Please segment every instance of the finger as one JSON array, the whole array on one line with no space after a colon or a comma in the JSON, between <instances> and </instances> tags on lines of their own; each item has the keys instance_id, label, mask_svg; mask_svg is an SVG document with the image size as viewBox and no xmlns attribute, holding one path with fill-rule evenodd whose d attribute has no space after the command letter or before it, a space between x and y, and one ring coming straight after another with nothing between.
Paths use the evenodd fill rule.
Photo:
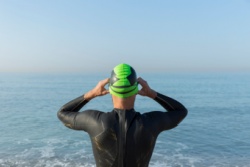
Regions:
<instances>
[{"instance_id":1,"label":"finger","mask_svg":"<svg viewBox=\"0 0 250 167\"><path fill-rule=\"evenodd\" d=\"M101 86L105 87L104 86L109 83L109 78L107 78L105 79L101 81L100 80Z\"/></svg>"},{"instance_id":2,"label":"finger","mask_svg":"<svg viewBox=\"0 0 250 167\"><path fill-rule=\"evenodd\" d=\"M110 78L108 78L104 79L105 86L108 82L109 83Z\"/></svg>"},{"instance_id":3,"label":"finger","mask_svg":"<svg viewBox=\"0 0 250 167\"><path fill-rule=\"evenodd\" d=\"M137 80L139 82L141 82L143 79L140 77L138 77Z\"/></svg>"},{"instance_id":4,"label":"finger","mask_svg":"<svg viewBox=\"0 0 250 167\"><path fill-rule=\"evenodd\" d=\"M147 82L143 79L142 79L140 76L137 80L139 84L143 87L147 86Z\"/></svg>"},{"instance_id":5,"label":"finger","mask_svg":"<svg viewBox=\"0 0 250 167\"><path fill-rule=\"evenodd\" d=\"M139 90L138 93L139 95L144 96L145 96L145 92L141 90Z\"/></svg>"},{"instance_id":6,"label":"finger","mask_svg":"<svg viewBox=\"0 0 250 167\"><path fill-rule=\"evenodd\" d=\"M143 80L140 76L138 79L137 77L137 81L141 86L141 84Z\"/></svg>"},{"instance_id":7,"label":"finger","mask_svg":"<svg viewBox=\"0 0 250 167\"><path fill-rule=\"evenodd\" d=\"M109 84L109 78L105 78L107 79L102 80L102 82L105 86L108 82Z\"/></svg>"},{"instance_id":8,"label":"finger","mask_svg":"<svg viewBox=\"0 0 250 167\"><path fill-rule=\"evenodd\" d=\"M109 92L109 90L105 90L101 93L104 95L108 94Z\"/></svg>"}]
</instances>

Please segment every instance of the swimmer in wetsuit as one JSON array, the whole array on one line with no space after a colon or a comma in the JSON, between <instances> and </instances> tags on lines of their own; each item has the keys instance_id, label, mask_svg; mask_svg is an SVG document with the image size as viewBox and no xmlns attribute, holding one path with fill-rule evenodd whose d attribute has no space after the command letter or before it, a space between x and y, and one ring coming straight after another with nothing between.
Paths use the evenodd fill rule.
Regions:
<instances>
[{"instance_id":1,"label":"swimmer in wetsuit","mask_svg":"<svg viewBox=\"0 0 250 167\"><path fill-rule=\"evenodd\" d=\"M58 117L64 124L66 126L72 129L85 131L89 134L91 141L96 164L97 167L148 167L153 151L157 137L162 131L171 129L177 126L187 115L187 110L181 103L150 88L146 81L141 78L137 79L136 74L133 68L126 64L120 64L115 67L111 74L111 77L101 81L93 89L81 96L65 104L58 112ZM81 108L96 97L108 94L109 92L112 96L114 109L110 112L104 112L96 110L87 110L79 112ZM134 110L134 104L137 94L151 98L161 105L166 111L153 111L142 114ZM105 89L105 85L109 84L109 90ZM138 84L140 84L142 88L138 91Z\"/></svg>"}]
</instances>

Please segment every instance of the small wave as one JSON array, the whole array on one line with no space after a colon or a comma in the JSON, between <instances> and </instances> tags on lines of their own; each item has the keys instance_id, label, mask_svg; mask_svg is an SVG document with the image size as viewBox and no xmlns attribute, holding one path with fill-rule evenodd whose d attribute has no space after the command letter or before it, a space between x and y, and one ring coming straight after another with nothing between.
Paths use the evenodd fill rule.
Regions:
<instances>
[{"instance_id":1,"label":"small wave","mask_svg":"<svg viewBox=\"0 0 250 167\"><path fill-rule=\"evenodd\" d=\"M81 167L94 167L95 165L90 163L76 162L72 161L74 160L69 161L65 159L43 159L35 160L13 159L0 159L0 167L36 167L70 167L74 166Z\"/></svg>"}]
</instances>

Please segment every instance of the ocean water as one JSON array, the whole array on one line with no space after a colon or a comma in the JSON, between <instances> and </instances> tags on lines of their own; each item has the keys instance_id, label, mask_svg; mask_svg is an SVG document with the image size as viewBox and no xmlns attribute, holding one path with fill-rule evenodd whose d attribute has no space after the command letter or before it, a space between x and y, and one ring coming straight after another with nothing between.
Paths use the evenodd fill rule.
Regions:
<instances>
[{"instance_id":1,"label":"ocean water","mask_svg":"<svg viewBox=\"0 0 250 167\"><path fill-rule=\"evenodd\" d=\"M193 73L173 74L167 73L165 74L142 74L141 77L148 81L149 85L155 90L178 100L184 104L189 111L188 116L177 128L161 133L158 138L152 158L151 157L150 167L250 167L250 74L242 73ZM95 86L98 81L109 76L102 74L95 74L91 75L79 74L12 74L0 73L0 167L91 167L95 166L91 145L88 135L84 132L71 130L65 127L57 118L57 112L62 105L71 100L83 94L87 91ZM84 109L99 109L105 111L112 111L111 97L108 95L93 100L86 105ZM136 100L135 109L143 113L152 110L162 110L162 108L155 102L147 98L138 96Z\"/></svg>"}]
</instances>

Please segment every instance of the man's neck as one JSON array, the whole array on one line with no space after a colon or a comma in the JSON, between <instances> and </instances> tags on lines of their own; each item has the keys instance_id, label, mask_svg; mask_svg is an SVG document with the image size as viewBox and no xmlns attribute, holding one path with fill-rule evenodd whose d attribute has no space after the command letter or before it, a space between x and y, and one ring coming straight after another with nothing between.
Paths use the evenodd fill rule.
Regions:
<instances>
[{"instance_id":1,"label":"man's neck","mask_svg":"<svg viewBox=\"0 0 250 167\"><path fill-rule=\"evenodd\" d=\"M125 110L129 110L134 108L135 96L133 96L126 98L121 98L114 96L112 96L113 102L114 109L115 108Z\"/></svg>"}]
</instances>

